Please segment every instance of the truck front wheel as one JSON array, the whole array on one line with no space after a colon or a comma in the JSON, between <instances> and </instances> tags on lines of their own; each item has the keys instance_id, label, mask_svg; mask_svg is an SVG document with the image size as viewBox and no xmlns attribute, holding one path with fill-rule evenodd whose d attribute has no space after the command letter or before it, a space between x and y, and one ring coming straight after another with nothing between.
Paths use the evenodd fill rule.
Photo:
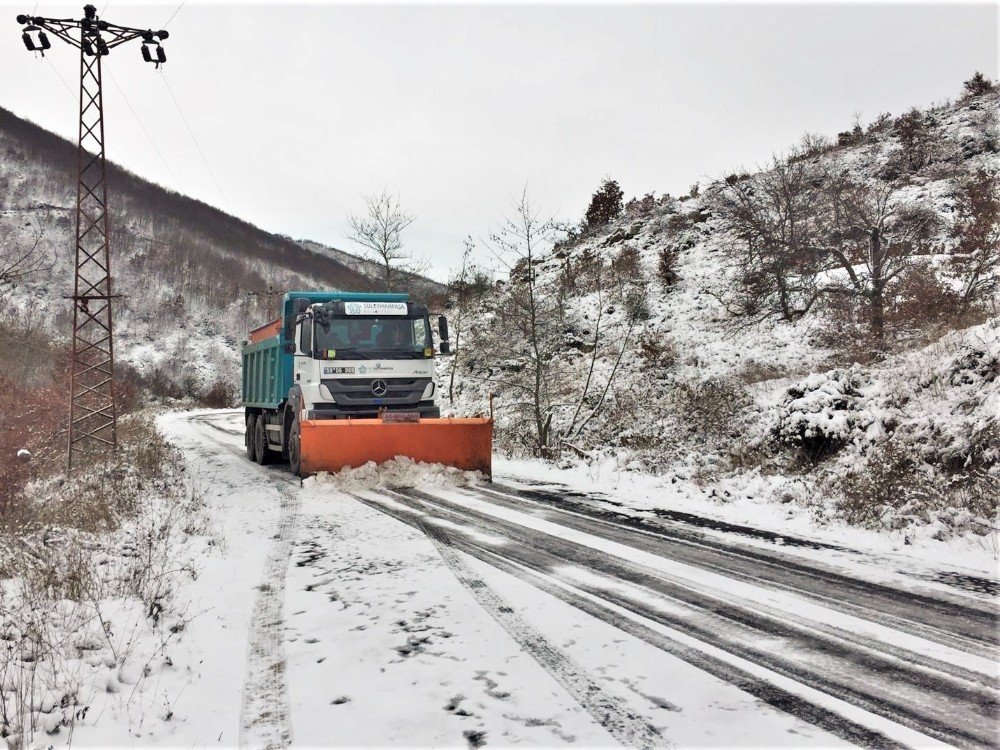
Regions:
<instances>
[{"instance_id":1,"label":"truck front wheel","mask_svg":"<svg viewBox=\"0 0 1000 750\"><path fill-rule=\"evenodd\" d=\"M256 425L257 419L254 414L249 414L246 419L245 444L247 457L252 461L256 461Z\"/></svg>"},{"instance_id":2,"label":"truck front wheel","mask_svg":"<svg viewBox=\"0 0 1000 750\"><path fill-rule=\"evenodd\" d=\"M301 442L300 438L301 434L300 425L298 415L293 420L289 430L287 450L290 468L294 476L302 477L301 464Z\"/></svg>"}]
</instances>

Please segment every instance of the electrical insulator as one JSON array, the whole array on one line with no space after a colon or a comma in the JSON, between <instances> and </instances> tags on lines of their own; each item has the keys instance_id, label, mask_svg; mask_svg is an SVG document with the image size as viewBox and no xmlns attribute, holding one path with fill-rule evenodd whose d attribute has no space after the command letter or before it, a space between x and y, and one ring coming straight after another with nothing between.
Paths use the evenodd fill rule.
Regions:
<instances>
[{"instance_id":1,"label":"electrical insulator","mask_svg":"<svg viewBox=\"0 0 1000 750\"><path fill-rule=\"evenodd\" d=\"M109 48L106 42L102 37L98 37L96 41L97 50L99 55L109 55Z\"/></svg>"},{"instance_id":2,"label":"electrical insulator","mask_svg":"<svg viewBox=\"0 0 1000 750\"><path fill-rule=\"evenodd\" d=\"M141 53L144 61L148 62L152 62L152 58L148 47L144 43L141 48Z\"/></svg>"},{"instance_id":3,"label":"electrical insulator","mask_svg":"<svg viewBox=\"0 0 1000 750\"><path fill-rule=\"evenodd\" d=\"M83 49L86 55L90 56L94 56L95 52L92 44L88 39L84 39L82 43Z\"/></svg>"},{"instance_id":4,"label":"electrical insulator","mask_svg":"<svg viewBox=\"0 0 1000 750\"><path fill-rule=\"evenodd\" d=\"M38 35L38 39L40 43L41 50L47 50L51 48L51 44L48 39L47 35L41 30Z\"/></svg>"},{"instance_id":5,"label":"electrical insulator","mask_svg":"<svg viewBox=\"0 0 1000 750\"><path fill-rule=\"evenodd\" d=\"M157 55L157 60L158 64L161 63L165 63L167 58L164 49L160 46L158 44L156 49Z\"/></svg>"},{"instance_id":6,"label":"electrical insulator","mask_svg":"<svg viewBox=\"0 0 1000 750\"><path fill-rule=\"evenodd\" d=\"M157 32L156 31L156 36L158 36L161 41L166 39L169 38L169 32L165 30L161 30Z\"/></svg>"},{"instance_id":7,"label":"electrical insulator","mask_svg":"<svg viewBox=\"0 0 1000 750\"><path fill-rule=\"evenodd\" d=\"M29 17L23 14L19 14L16 18L17 23L23 25L27 24L29 21Z\"/></svg>"},{"instance_id":8,"label":"electrical insulator","mask_svg":"<svg viewBox=\"0 0 1000 750\"><path fill-rule=\"evenodd\" d=\"M34 42L31 36L28 32L22 32L22 39L25 46L29 51L35 51L36 49Z\"/></svg>"}]
</instances>

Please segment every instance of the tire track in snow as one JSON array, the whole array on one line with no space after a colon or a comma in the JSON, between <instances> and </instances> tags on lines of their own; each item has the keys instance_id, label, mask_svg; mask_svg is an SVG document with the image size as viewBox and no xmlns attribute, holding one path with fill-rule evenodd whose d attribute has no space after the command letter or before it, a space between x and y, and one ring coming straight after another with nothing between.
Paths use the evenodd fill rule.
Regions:
<instances>
[{"instance_id":1,"label":"tire track in snow","mask_svg":"<svg viewBox=\"0 0 1000 750\"><path fill-rule=\"evenodd\" d=\"M606 691L594 678L547 638L519 616L500 595L471 571L453 545L450 537L444 530L413 517L406 519L389 511L386 507L365 497L354 494L351 496L368 506L419 528L434 544L439 554L458 581L470 592L480 606L578 702L583 709L618 741L627 747L646 748L664 747L669 745L657 729ZM412 500L402 495L397 495L400 501L413 508Z\"/></svg>"},{"instance_id":2,"label":"tire track in snow","mask_svg":"<svg viewBox=\"0 0 1000 750\"><path fill-rule=\"evenodd\" d=\"M678 522L665 526L644 518L595 507L571 497L540 490L522 490L502 483L477 488L474 496L484 499L483 495L503 506L522 512L533 513L570 527L617 541L627 538L630 545L744 580L786 590L820 601L824 605L921 637L977 654L997 650L997 635L1000 619L994 605L967 596L942 594L937 597L860 579L818 565L810 565L780 552L745 546L732 539L718 540Z\"/></svg>"},{"instance_id":3,"label":"tire track in snow","mask_svg":"<svg viewBox=\"0 0 1000 750\"><path fill-rule=\"evenodd\" d=\"M892 615L885 615L883 593L888 587L841 575L768 555L746 556L740 548L730 549L676 539L670 531L661 529L657 532L613 522L577 509L537 508L535 502L521 503L520 498L489 488L477 487L475 492L463 489L464 493L480 500L495 500L501 506L611 541L758 586L787 592L810 599L829 609L903 633L981 657L992 658L997 654L997 628L990 630L990 642L971 641L959 633L926 623L922 605L927 597L914 597L907 608L901 607L905 591L893 592ZM964 669L959 665L933 658L821 622L808 622L810 631L849 641L859 648L867 649L992 689L1000 689L998 677ZM962 625L970 625L974 615L994 614L940 600L937 605L953 607L950 621L959 622L968 614L968 620ZM760 614L787 620L788 614L758 604L754 607ZM914 616L916 620L906 619L905 615ZM986 639L985 631L978 636Z\"/></svg>"},{"instance_id":4,"label":"tire track in snow","mask_svg":"<svg viewBox=\"0 0 1000 750\"><path fill-rule=\"evenodd\" d=\"M623 616L602 600L599 591L596 596L582 588L575 594L572 587L557 584L553 577L508 559L496 551L456 538L453 542L466 553L515 577L621 630L689 663L746 692L763 702L857 745L882 750L895 750L906 746L877 731L857 723L749 672L705 653L700 649L680 643L627 616ZM399 491L391 493L393 505L384 504L373 498L354 496L364 503L402 522L420 529L432 537L439 531L431 524L413 514L427 514ZM404 502L413 513L401 510L399 506Z\"/></svg>"},{"instance_id":5,"label":"tire track in snow","mask_svg":"<svg viewBox=\"0 0 1000 750\"><path fill-rule=\"evenodd\" d=\"M242 691L239 734L239 747L270 748L288 747L292 740L292 726L285 667L283 621L286 575L298 529L300 499L297 492L299 481L289 475L284 476L247 462L248 474L258 476L274 486L280 498L279 523L273 538L272 548L265 562L262 580L258 587L247 638L246 675ZM207 413L190 416L189 421L198 425L207 439L216 446L238 457L246 455L239 445L220 439L223 435L242 439L242 431L228 428L216 421L228 419L232 414Z\"/></svg>"},{"instance_id":6,"label":"tire track in snow","mask_svg":"<svg viewBox=\"0 0 1000 750\"><path fill-rule=\"evenodd\" d=\"M300 499L295 491L270 478L281 497L280 518L272 549L265 563L263 580L258 587L248 639L247 672L243 688L239 747L268 748L287 748L292 742L292 726L286 672L284 649L283 615L286 575L298 529Z\"/></svg>"},{"instance_id":7,"label":"tire track in snow","mask_svg":"<svg viewBox=\"0 0 1000 750\"><path fill-rule=\"evenodd\" d=\"M663 610L598 583L593 585L574 580L564 582L612 607L618 607L705 644L705 649L721 649L755 670L763 669L773 676L764 680L790 680L823 701L821 694L833 697L843 710L861 717L862 725L839 716L823 727L857 743L869 726L881 725L886 719L899 728L921 733L924 743L936 739L966 746L995 745L995 733L988 729L997 710L995 693L944 677L940 672L898 663L877 651L835 642L823 634L781 624L777 630L759 615L714 602L675 586L639 566L611 558L594 550L530 530L416 490L407 489L391 493L392 497L409 497L426 525L442 514L448 522L468 526L476 532L505 537L514 543L498 553L539 574L549 575L568 564L608 577L608 582L638 583L664 593L672 600L679 595L695 608L688 613ZM474 537L458 533L454 542L460 549L491 564L499 551L477 543ZM813 700L813 718L794 701L780 707L812 723L825 710ZM786 654L758 646L775 638L791 638L799 644ZM862 739L861 744L880 747L893 742L882 736ZM835 732L838 722L849 727ZM964 713L953 714L948 707L960 710ZM801 659L811 651L812 655L806 662ZM844 665L832 672L827 668ZM785 656L799 655L790 661Z\"/></svg>"}]
</instances>

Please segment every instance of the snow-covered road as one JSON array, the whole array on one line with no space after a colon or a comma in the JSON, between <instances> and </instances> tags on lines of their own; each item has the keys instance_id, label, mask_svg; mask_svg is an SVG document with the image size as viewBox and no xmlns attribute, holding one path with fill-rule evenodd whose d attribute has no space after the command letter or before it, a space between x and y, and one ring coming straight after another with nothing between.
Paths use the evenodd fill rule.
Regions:
<instances>
[{"instance_id":1,"label":"snow-covered road","mask_svg":"<svg viewBox=\"0 0 1000 750\"><path fill-rule=\"evenodd\" d=\"M181 447L219 522L223 542L191 589L195 604L207 613L190 624L185 641L192 667L168 722L149 736L165 744L478 746L581 744L589 746L840 746L998 746L998 612L993 593L910 581L886 584L817 559L816 544L788 537L778 540L683 514L656 522L609 512L582 495L535 487L512 476L490 485L437 477L393 487L361 481L309 480L303 486L282 467L261 468L245 460L239 411L165 415L162 429Z\"/></svg>"}]
</instances>

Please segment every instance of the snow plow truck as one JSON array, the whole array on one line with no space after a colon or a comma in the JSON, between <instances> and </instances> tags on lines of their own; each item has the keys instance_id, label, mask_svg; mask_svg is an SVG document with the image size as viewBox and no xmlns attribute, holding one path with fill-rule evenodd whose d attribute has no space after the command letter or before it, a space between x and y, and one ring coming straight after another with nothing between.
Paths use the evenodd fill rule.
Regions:
<instances>
[{"instance_id":1,"label":"snow plow truck","mask_svg":"<svg viewBox=\"0 0 1000 750\"><path fill-rule=\"evenodd\" d=\"M437 318L439 347L436 353L427 306L410 301L406 293L321 292L289 292L283 297L280 317L252 331L242 348L242 400L245 412L247 457L261 465L285 459L298 477L359 466L371 461L381 463L399 456L491 474L492 418L442 418L435 402L434 356L449 353L450 344L446 317Z\"/></svg>"}]
</instances>

